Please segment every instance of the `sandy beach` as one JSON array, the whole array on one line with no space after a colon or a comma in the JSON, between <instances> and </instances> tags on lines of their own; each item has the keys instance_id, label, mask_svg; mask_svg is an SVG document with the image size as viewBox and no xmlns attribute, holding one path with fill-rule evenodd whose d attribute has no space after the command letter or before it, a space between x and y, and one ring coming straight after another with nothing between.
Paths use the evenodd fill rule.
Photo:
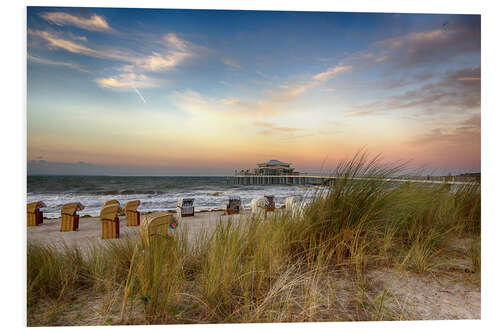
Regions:
<instances>
[{"instance_id":1,"label":"sandy beach","mask_svg":"<svg viewBox=\"0 0 500 333\"><path fill-rule=\"evenodd\" d=\"M75 245L82 246L91 243L102 243L116 240L103 240L101 237L101 223L99 217L81 217L79 221L79 227L78 231L60 232L61 218L44 219L44 223L36 227L31 227L27 228L27 242L40 242L45 244L60 245L65 244L71 246ZM191 242L201 232L205 232L209 233L213 232L219 220L223 222L231 220L237 221L250 215L250 210L243 210L241 214L229 215L223 215L223 211L198 212L195 216L183 217L180 221L179 226L176 230L187 233L187 237ZM120 238L123 239L127 237L137 237L139 234L139 227L127 225L125 216L120 216ZM142 216L148 215L144 212Z\"/></svg>"}]
</instances>

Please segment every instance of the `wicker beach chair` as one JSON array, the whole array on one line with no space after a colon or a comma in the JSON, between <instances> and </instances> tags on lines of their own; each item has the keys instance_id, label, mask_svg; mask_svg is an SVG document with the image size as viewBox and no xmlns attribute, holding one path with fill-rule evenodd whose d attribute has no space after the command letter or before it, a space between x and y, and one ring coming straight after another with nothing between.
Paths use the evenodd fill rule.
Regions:
<instances>
[{"instance_id":1,"label":"wicker beach chair","mask_svg":"<svg viewBox=\"0 0 500 333\"><path fill-rule=\"evenodd\" d=\"M229 214L239 214L241 207L241 198L238 196L230 196L229 199L226 212Z\"/></svg>"},{"instance_id":2,"label":"wicker beach chair","mask_svg":"<svg viewBox=\"0 0 500 333\"><path fill-rule=\"evenodd\" d=\"M116 204L120 205L119 201L118 201L114 199L106 201L103 205L103 207L106 206Z\"/></svg>"},{"instance_id":3,"label":"wicker beach chair","mask_svg":"<svg viewBox=\"0 0 500 333\"><path fill-rule=\"evenodd\" d=\"M75 202L66 204L61 207L61 225L60 232L73 231L77 231L79 227L79 216L76 212L83 210L84 206L78 202Z\"/></svg>"},{"instance_id":4,"label":"wicker beach chair","mask_svg":"<svg viewBox=\"0 0 500 333\"><path fill-rule=\"evenodd\" d=\"M38 202L34 202L27 204L27 226L29 227L34 226L38 226L38 225L43 223L43 212L39 209L47 206L42 202L44 201L36 201Z\"/></svg>"},{"instance_id":5,"label":"wicker beach chair","mask_svg":"<svg viewBox=\"0 0 500 333\"><path fill-rule=\"evenodd\" d=\"M110 204L112 205L103 206L100 213L100 218L102 226L102 239L112 239L120 237L120 230L119 226L120 226L119 216L124 214L122 209L119 204Z\"/></svg>"},{"instance_id":6,"label":"wicker beach chair","mask_svg":"<svg viewBox=\"0 0 500 333\"><path fill-rule=\"evenodd\" d=\"M264 215L264 217L267 217L267 213L269 212L273 212L275 209L275 205L274 196L270 195L266 195L266 196L259 198L253 199L251 202L251 206L252 214L260 215Z\"/></svg>"},{"instance_id":7,"label":"wicker beach chair","mask_svg":"<svg viewBox=\"0 0 500 333\"><path fill-rule=\"evenodd\" d=\"M147 246L154 240L163 240L168 239L173 236L173 232L177 227L179 222L174 215L169 213L163 212L155 212L142 217L140 224L140 233L143 244Z\"/></svg>"},{"instance_id":8,"label":"wicker beach chair","mask_svg":"<svg viewBox=\"0 0 500 333\"><path fill-rule=\"evenodd\" d=\"M182 217L189 216L194 216L194 199L192 198L183 198L178 200L177 210L178 216Z\"/></svg>"},{"instance_id":9,"label":"wicker beach chair","mask_svg":"<svg viewBox=\"0 0 500 333\"><path fill-rule=\"evenodd\" d=\"M139 226L140 224L140 212L136 210L140 204L140 200L133 200L135 201L130 201L125 204L125 211L127 223L127 226Z\"/></svg>"},{"instance_id":10,"label":"wicker beach chair","mask_svg":"<svg viewBox=\"0 0 500 333\"><path fill-rule=\"evenodd\" d=\"M265 195L264 197L266 200L265 204L266 210L266 212L273 212L275 209L275 200L273 195Z\"/></svg>"}]
</instances>

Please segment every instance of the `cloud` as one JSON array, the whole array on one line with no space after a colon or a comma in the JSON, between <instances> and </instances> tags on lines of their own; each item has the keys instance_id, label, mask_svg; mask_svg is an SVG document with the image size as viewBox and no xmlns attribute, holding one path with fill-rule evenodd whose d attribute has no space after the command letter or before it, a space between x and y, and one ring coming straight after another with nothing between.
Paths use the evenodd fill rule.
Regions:
<instances>
[{"instance_id":1,"label":"cloud","mask_svg":"<svg viewBox=\"0 0 500 333\"><path fill-rule=\"evenodd\" d=\"M290 112L290 108L285 106L306 92L311 88L312 84L308 84L296 84L278 85L273 89L265 91L263 98L256 100L250 100L232 96L218 99L202 95L195 91L189 90L182 92L174 92L171 96L180 108L190 113L198 115L207 114L219 115L231 113L232 116L237 117L271 116L286 112Z\"/></svg>"},{"instance_id":2,"label":"cloud","mask_svg":"<svg viewBox=\"0 0 500 333\"><path fill-rule=\"evenodd\" d=\"M268 135L280 133L295 133L300 131L302 130L298 128L284 127L278 126L273 123L269 122L261 121L256 121L251 124L254 126L262 129L259 134Z\"/></svg>"},{"instance_id":3,"label":"cloud","mask_svg":"<svg viewBox=\"0 0 500 333\"><path fill-rule=\"evenodd\" d=\"M168 33L163 36L164 41L166 42L169 47L179 50L186 50L190 48L190 44L186 41L179 37L177 34L173 33Z\"/></svg>"},{"instance_id":4,"label":"cloud","mask_svg":"<svg viewBox=\"0 0 500 333\"><path fill-rule=\"evenodd\" d=\"M456 78L456 80L461 81L479 81L482 79L479 77L458 77L460 78Z\"/></svg>"},{"instance_id":5,"label":"cloud","mask_svg":"<svg viewBox=\"0 0 500 333\"><path fill-rule=\"evenodd\" d=\"M196 54L195 50L197 47L185 40L184 40L174 33L169 33L164 35L162 39L165 43L165 48L160 51L152 51L152 55L143 56L136 59L132 64L124 66L121 70L131 72L143 71L152 72L161 72L172 69L182 64L187 59L195 56Z\"/></svg>"},{"instance_id":6,"label":"cloud","mask_svg":"<svg viewBox=\"0 0 500 333\"><path fill-rule=\"evenodd\" d=\"M28 57L28 61L34 62L47 65L57 66L61 66L70 68L83 72L89 73L90 72L85 69L81 66L82 65L67 62L55 61L38 57L28 54L27 59Z\"/></svg>"},{"instance_id":7,"label":"cloud","mask_svg":"<svg viewBox=\"0 0 500 333\"><path fill-rule=\"evenodd\" d=\"M77 54L81 54L92 57L99 58L108 59L112 59L130 62L134 60L133 56L128 55L112 50L96 50L81 44L77 43L73 41L62 38L52 33L45 31L36 30L28 29L28 33L29 35L43 39L48 42L48 47L54 49L61 49L73 53Z\"/></svg>"},{"instance_id":8,"label":"cloud","mask_svg":"<svg viewBox=\"0 0 500 333\"><path fill-rule=\"evenodd\" d=\"M480 15L468 15L466 16L456 16L448 25L446 29L433 29L412 32L396 37L380 40L371 44L368 48L348 55L336 65L323 72L313 76L313 80L325 82L339 73L354 69L358 71L375 67L382 68L384 79L380 86L387 88L399 88L414 83L417 79L406 76L396 80L391 79L391 74L397 74L403 69L408 71L412 70L416 72L420 71L419 75L434 75L436 70L426 74L421 73L421 68L431 69L435 66L452 63L454 61L462 61L466 59L468 64L473 59L480 63L481 40Z\"/></svg>"},{"instance_id":9,"label":"cloud","mask_svg":"<svg viewBox=\"0 0 500 333\"><path fill-rule=\"evenodd\" d=\"M480 138L481 134L480 121L480 114L474 114L464 121L456 125L455 128L450 129L436 128L432 129L427 133L410 140L408 143L415 146L427 146L431 145L440 146L471 146L469 145L480 147Z\"/></svg>"},{"instance_id":10,"label":"cloud","mask_svg":"<svg viewBox=\"0 0 500 333\"><path fill-rule=\"evenodd\" d=\"M349 112L347 116L356 116L376 114L398 109L418 109L420 113L429 114L451 113L475 111L481 107L481 87L480 82L481 70L479 66L472 68L466 68L454 71L449 71L442 75L440 81L424 84L415 89L409 90L401 94L382 99L365 105L356 106L354 111ZM477 78L473 80L459 80L464 77Z\"/></svg>"},{"instance_id":11,"label":"cloud","mask_svg":"<svg viewBox=\"0 0 500 333\"><path fill-rule=\"evenodd\" d=\"M59 26L64 26L66 25L75 26L82 29L93 31L113 31L109 25L104 17L94 14L89 17L76 16L68 13L62 12L46 12L40 14L41 17L50 22Z\"/></svg>"},{"instance_id":12,"label":"cloud","mask_svg":"<svg viewBox=\"0 0 500 333\"><path fill-rule=\"evenodd\" d=\"M328 69L327 71L319 73L313 76L314 81L315 80L322 81L327 81L331 78L337 74L343 72L350 71L354 68L353 67L349 65L337 65Z\"/></svg>"},{"instance_id":13,"label":"cloud","mask_svg":"<svg viewBox=\"0 0 500 333\"><path fill-rule=\"evenodd\" d=\"M445 29L435 29L427 31L414 32L401 36L380 41L374 44L374 48L378 50L377 58L384 58L384 62L390 62L392 66L397 68L435 63L447 63L453 58L467 54L476 53L479 57L481 46L480 17L478 16L466 21L459 18L449 24L449 28Z\"/></svg>"},{"instance_id":14,"label":"cloud","mask_svg":"<svg viewBox=\"0 0 500 333\"><path fill-rule=\"evenodd\" d=\"M85 55L96 58L118 60L129 63L120 67L117 74L111 76L98 78L94 80L100 87L108 89L134 91L145 104L146 100L138 89L158 87L160 81L143 74L145 72L161 72L172 69L178 66L188 58L194 56L194 52L192 51L195 47L190 43L182 39L174 33L170 33L163 36L163 40L165 48L160 52L152 51L151 55L144 55L140 56L128 54L113 50L97 50L70 40L62 38L55 34L46 31L34 30L28 29L28 34L32 36L40 38L48 42L48 47L54 49L61 49L72 53ZM56 64L71 67L78 69L78 67L68 64L58 63ZM44 60L34 59L36 61L41 62ZM57 63L49 62L54 65ZM49 64L46 60L44 63Z\"/></svg>"},{"instance_id":15,"label":"cloud","mask_svg":"<svg viewBox=\"0 0 500 333\"><path fill-rule=\"evenodd\" d=\"M103 88L118 89L128 89L147 88L151 88L159 86L158 82L148 76L143 74L127 73L123 73L115 76L95 79L95 81L99 86Z\"/></svg>"},{"instance_id":16,"label":"cloud","mask_svg":"<svg viewBox=\"0 0 500 333\"><path fill-rule=\"evenodd\" d=\"M232 68L239 69L241 68L241 65L234 60L229 58L223 58L222 61L224 64Z\"/></svg>"},{"instance_id":17,"label":"cloud","mask_svg":"<svg viewBox=\"0 0 500 333\"><path fill-rule=\"evenodd\" d=\"M173 52L165 54L161 54L153 51L151 56L147 56L136 60L133 65L128 65L123 67L123 71L138 71L161 72L173 68L177 66L183 62L187 57L191 56L190 54L183 52Z\"/></svg>"},{"instance_id":18,"label":"cloud","mask_svg":"<svg viewBox=\"0 0 500 333\"><path fill-rule=\"evenodd\" d=\"M129 63L120 69L124 72L161 72L175 67L179 65L188 58L194 56L189 43L183 40L174 34L167 34L165 43L171 47L160 52L152 51L150 55L139 56L128 54L114 50L97 50L67 39L62 38L52 33L46 31L34 30L28 29L28 34L35 37L41 38L47 41L49 48L60 49L77 54L81 54L92 57L98 58L118 60Z\"/></svg>"},{"instance_id":19,"label":"cloud","mask_svg":"<svg viewBox=\"0 0 500 333\"><path fill-rule=\"evenodd\" d=\"M84 41L82 42L87 42L87 40L88 40L86 36L82 36L74 35L73 33L69 32L68 34L70 37L71 38L75 40Z\"/></svg>"},{"instance_id":20,"label":"cloud","mask_svg":"<svg viewBox=\"0 0 500 333\"><path fill-rule=\"evenodd\" d=\"M296 84L292 85L284 85L286 86L281 85L277 88L271 89L266 92L267 97L267 101L278 104L282 104L287 103L295 99L306 92L311 88L311 84Z\"/></svg>"},{"instance_id":21,"label":"cloud","mask_svg":"<svg viewBox=\"0 0 500 333\"><path fill-rule=\"evenodd\" d=\"M219 99L202 95L196 91L190 90L178 91L172 93L171 96L172 100L178 105L178 107L186 112L199 116L204 115L212 115L214 116L228 114L230 111L233 116L238 114L245 113L245 110L256 108L258 103L240 100L239 98L232 97Z\"/></svg>"}]
</instances>

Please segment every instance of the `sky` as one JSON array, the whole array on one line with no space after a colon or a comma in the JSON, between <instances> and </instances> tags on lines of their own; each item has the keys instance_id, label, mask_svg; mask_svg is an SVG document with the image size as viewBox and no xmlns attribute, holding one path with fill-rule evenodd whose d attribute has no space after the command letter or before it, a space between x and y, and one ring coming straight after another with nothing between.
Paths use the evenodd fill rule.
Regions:
<instances>
[{"instance_id":1,"label":"sky","mask_svg":"<svg viewBox=\"0 0 500 333\"><path fill-rule=\"evenodd\" d=\"M298 172L327 172L362 149L371 154L381 154L385 162L406 163L409 171L442 174L480 171L481 43L481 19L478 15L259 11L188 10L105 8L27 7L27 148L28 174L150 175L231 175L237 170L254 168L257 163L275 159L290 163Z\"/></svg>"}]
</instances>

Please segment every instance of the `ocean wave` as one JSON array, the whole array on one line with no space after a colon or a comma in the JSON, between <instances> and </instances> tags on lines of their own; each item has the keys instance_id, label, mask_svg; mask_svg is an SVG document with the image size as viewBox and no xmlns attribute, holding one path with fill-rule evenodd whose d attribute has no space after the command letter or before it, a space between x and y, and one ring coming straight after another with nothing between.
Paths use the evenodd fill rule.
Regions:
<instances>
[{"instance_id":1,"label":"ocean wave","mask_svg":"<svg viewBox=\"0 0 500 333\"><path fill-rule=\"evenodd\" d=\"M147 178L133 177L127 178L99 177L89 177L86 181L92 183L81 183L85 179L80 177L71 181L79 186L63 186L56 182L59 178L54 178L53 183L41 182L34 178L29 179L27 198L28 202L43 200L47 206L43 210L46 217L59 217L61 206L66 203L78 201L86 207L80 215L98 216L103 203L112 199L118 200L123 206L127 201L136 200L141 200L140 211L175 210L179 198L194 198L195 211L221 209L225 207L229 196L241 196L243 208L250 208L251 200L266 195L274 195L277 206L283 205L286 197L297 195L304 197L310 196L315 190L316 186L290 185L244 186L227 183L223 178L198 177L188 178L184 177L176 178Z\"/></svg>"},{"instance_id":2,"label":"ocean wave","mask_svg":"<svg viewBox=\"0 0 500 333\"><path fill-rule=\"evenodd\" d=\"M290 196L299 195L306 197L312 193L310 188L289 187L281 188L262 187L254 189L234 189L222 191L202 191L198 192L184 191L151 195L145 194L125 194L119 191L115 192L116 194L85 195L71 194L46 194L28 195L28 202L43 200L47 206L44 210L44 215L48 217L59 217L61 206L66 203L77 201L82 203L86 208L80 213L83 215L98 216L103 203L108 200L115 199L123 205L128 201L138 199L142 201L139 210L147 211L172 210L176 209L178 199L187 197L194 198L195 211L205 210L222 209L226 206L229 196L240 196L242 200L242 206L245 208L250 208L251 200L266 195L274 195L276 203L278 207L284 204L285 199Z\"/></svg>"}]
</instances>

